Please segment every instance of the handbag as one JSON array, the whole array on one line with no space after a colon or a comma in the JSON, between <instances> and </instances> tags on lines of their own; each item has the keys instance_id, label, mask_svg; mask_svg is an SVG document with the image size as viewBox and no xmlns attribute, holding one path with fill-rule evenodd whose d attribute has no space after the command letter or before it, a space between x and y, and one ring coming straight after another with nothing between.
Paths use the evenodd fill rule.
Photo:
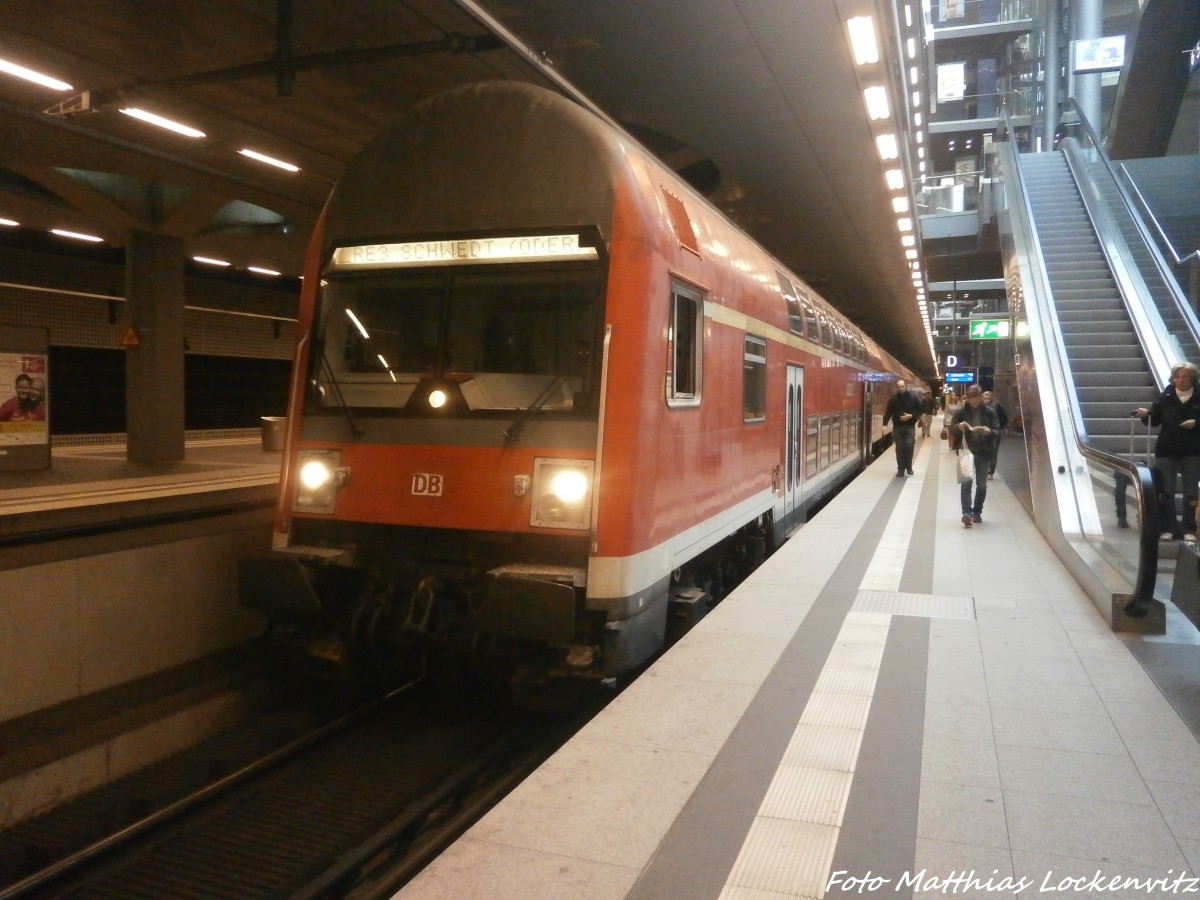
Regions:
<instances>
[{"instance_id":1,"label":"handbag","mask_svg":"<svg viewBox=\"0 0 1200 900\"><path fill-rule=\"evenodd\" d=\"M940 438L943 440L948 440L949 436L949 429L944 426L941 431Z\"/></svg>"},{"instance_id":2,"label":"handbag","mask_svg":"<svg viewBox=\"0 0 1200 900\"><path fill-rule=\"evenodd\" d=\"M957 479L959 484L970 483L975 478L975 464L973 452L965 448L959 452L957 464L958 468Z\"/></svg>"}]
</instances>

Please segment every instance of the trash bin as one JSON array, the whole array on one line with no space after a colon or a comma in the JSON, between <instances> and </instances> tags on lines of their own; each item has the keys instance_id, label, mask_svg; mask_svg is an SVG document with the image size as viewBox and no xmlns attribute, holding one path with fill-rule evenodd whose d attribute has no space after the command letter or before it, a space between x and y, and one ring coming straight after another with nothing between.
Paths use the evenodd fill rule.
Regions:
<instances>
[{"instance_id":1,"label":"trash bin","mask_svg":"<svg viewBox=\"0 0 1200 900\"><path fill-rule=\"evenodd\" d=\"M261 417L261 429L262 451L279 452L283 450L288 421L287 417L269 416L271 417Z\"/></svg>"}]
</instances>

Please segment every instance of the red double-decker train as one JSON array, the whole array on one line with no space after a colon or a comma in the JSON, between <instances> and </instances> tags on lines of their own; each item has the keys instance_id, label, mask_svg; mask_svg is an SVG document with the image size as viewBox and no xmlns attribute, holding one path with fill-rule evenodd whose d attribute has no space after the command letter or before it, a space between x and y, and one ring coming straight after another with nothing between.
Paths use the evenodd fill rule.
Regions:
<instances>
[{"instance_id":1,"label":"red double-decker train","mask_svg":"<svg viewBox=\"0 0 1200 900\"><path fill-rule=\"evenodd\" d=\"M428 100L383 133L349 165L325 209L306 263L281 491L272 552L242 564L243 602L269 614L273 635L345 670L399 674L467 653L524 681L575 683L615 678L652 658L676 628L723 594L883 446L882 413L896 377L916 378L627 135L569 100L533 86L497 81L468 86Z\"/></svg>"}]
</instances>

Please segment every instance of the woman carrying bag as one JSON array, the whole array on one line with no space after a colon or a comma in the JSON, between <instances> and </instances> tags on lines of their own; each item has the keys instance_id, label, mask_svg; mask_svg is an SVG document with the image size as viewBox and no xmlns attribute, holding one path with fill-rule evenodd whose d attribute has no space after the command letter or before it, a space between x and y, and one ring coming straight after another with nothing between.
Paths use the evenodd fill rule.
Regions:
<instances>
[{"instance_id":1,"label":"woman carrying bag","mask_svg":"<svg viewBox=\"0 0 1200 900\"><path fill-rule=\"evenodd\" d=\"M958 445L958 435L950 431L950 425L953 418L961 407L953 393L949 392L944 395L942 422L941 439L949 441L949 449L956 450Z\"/></svg>"}]
</instances>

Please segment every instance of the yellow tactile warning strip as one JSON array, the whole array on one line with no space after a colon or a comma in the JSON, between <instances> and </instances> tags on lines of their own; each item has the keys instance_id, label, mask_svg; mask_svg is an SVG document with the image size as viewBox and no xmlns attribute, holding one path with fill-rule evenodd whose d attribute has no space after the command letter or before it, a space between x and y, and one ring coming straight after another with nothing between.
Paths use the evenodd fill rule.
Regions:
<instances>
[{"instance_id":1,"label":"yellow tactile warning strip","mask_svg":"<svg viewBox=\"0 0 1200 900\"><path fill-rule=\"evenodd\" d=\"M721 893L722 900L757 900L770 895L809 898L824 897L893 615L974 618L974 603L970 597L944 597L898 592L920 499L923 476L930 463L930 441L919 447L917 464L920 475L907 479L864 574L852 607L846 616L778 768Z\"/></svg>"}]
</instances>

